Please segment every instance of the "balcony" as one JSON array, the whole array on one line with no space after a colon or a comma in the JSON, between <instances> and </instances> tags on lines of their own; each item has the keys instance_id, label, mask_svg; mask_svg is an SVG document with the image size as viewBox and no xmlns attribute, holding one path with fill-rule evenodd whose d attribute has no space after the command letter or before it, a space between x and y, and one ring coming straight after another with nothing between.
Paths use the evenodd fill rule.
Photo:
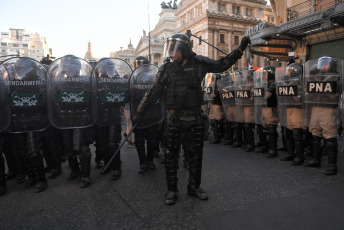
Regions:
<instances>
[{"instance_id":1,"label":"balcony","mask_svg":"<svg viewBox=\"0 0 344 230\"><path fill-rule=\"evenodd\" d=\"M339 3L344 1L344 0L307 0L299 4L289 8L287 8L287 21L295 20L295 19L303 17L313 13L327 9L334 6Z\"/></svg>"}]
</instances>

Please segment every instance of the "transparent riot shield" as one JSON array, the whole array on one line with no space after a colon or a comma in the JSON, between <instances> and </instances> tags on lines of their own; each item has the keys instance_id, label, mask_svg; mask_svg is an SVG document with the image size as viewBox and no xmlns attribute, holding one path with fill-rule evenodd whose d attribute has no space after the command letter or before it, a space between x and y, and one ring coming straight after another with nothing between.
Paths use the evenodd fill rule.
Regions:
<instances>
[{"instance_id":1,"label":"transparent riot shield","mask_svg":"<svg viewBox=\"0 0 344 230\"><path fill-rule=\"evenodd\" d=\"M47 109L47 86L45 77L46 71L43 65L37 61L33 59L25 57L7 59L1 66L1 75L3 75L4 83L7 92L6 101L8 107L4 109L10 112L11 121L7 131L13 133L19 133L44 130L49 127L49 123Z\"/></svg>"},{"instance_id":2,"label":"transparent riot shield","mask_svg":"<svg viewBox=\"0 0 344 230\"><path fill-rule=\"evenodd\" d=\"M108 58L101 61L96 65L92 73L92 117L94 123L100 126L116 125L121 123L121 121L124 116L124 107L125 103L129 101L129 80L132 70L130 66L124 61L120 59Z\"/></svg>"},{"instance_id":3,"label":"transparent riot shield","mask_svg":"<svg viewBox=\"0 0 344 230\"><path fill-rule=\"evenodd\" d=\"M216 75L212 73L209 73L205 76L204 81L203 91L204 93L204 101L207 102L211 102L213 99L212 94L216 93L215 92L215 89Z\"/></svg>"},{"instance_id":4,"label":"transparent riot shield","mask_svg":"<svg viewBox=\"0 0 344 230\"><path fill-rule=\"evenodd\" d=\"M234 79L235 75L234 73L230 75L224 75L221 79L217 80L217 85L222 103L222 105L226 118L227 121L234 122L236 121L236 117L235 96L235 92Z\"/></svg>"},{"instance_id":5,"label":"transparent riot shield","mask_svg":"<svg viewBox=\"0 0 344 230\"><path fill-rule=\"evenodd\" d=\"M303 86L305 94L304 97L304 125L308 127L316 125L319 117L328 120L328 125L333 125L337 128L340 124L340 95L342 91L343 61L328 57L328 62L323 62L322 57L317 60L310 60L305 63L304 70L304 75Z\"/></svg>"},{"instance_id":6,"label":"transparent riot shield","mask_svg":"<svg viewBox=\"0 0 344 230\"><path fill-rule=\"evenodd\" d=\"M133 73L130 79L130 103L131 115L132 119L136 114L137 108L145 94L153 87L154 82L156 73L157 73L159 68L157 66L150 64L144 64L137 68ZM164 94L161 98L146 111L142 115L142 119L140 120L140 124L138 124L137 128L145 128L157 124L161 123L164 119L165 115L165 107Z\"/></svg>"},{"instance_id":7,"label":"transparent riot shield","mask_svg":"<svg viewBox=\"0 0 344 230\"><path fill-rule=\"evenodd\" d=\"M235 102L236 106L237 122L250 123L254 123L254 110L253 89L253 74L250 72L246 71L241 73L237 72L235 76Z\"/></svg>"},{"instance_id":8,"label":"transparent riot shield","mask_svg":"<svg viewBox=\"0 0 344 230\"><path fill-rule=\"evenodd\" d=\"M268 77L267 72L261 69L254 72L253 76L254 88L254 111L255 123L258 124L262 124L262 108L267 106L267 101L264 96L267 89L267 87L268 81L267 83Z\"/></svg>"},{"instance_id":9,"label":"transparent riot shield","mask_svg":"<svg viewBox=\"0 0 344 230\"><path fill-rule=\"evenodd\" d=\"M49 119L52 125L60 129L86 128L92 125L90 92L91 90L91 78L92 68L85 60L71 55L67 55L54 61L50 66L47 73L48 89L48 109Z\"/></svg>"},{"instance_id":10,"label":"transparent riot shield","mask_svg":"<svg viewBox=\"0 0 344 230\"><path fill-rule=\"evenodd\" d=\"M299 118L303 122L303 109L302 111L303 93L302 83L303 73L302 66L298 64L299 68L290 67L284 68L277 68L275 74L275 78L277 94L278 106L278 113L281 127L282 126L288 127L291 122L289 121L293 120L293 123L298 123Z\"/></svg>"},{"instance_id":11,"label":"transparent riot shield","mask_svg":"<svg viewBox=\"0 0 344 230\"><path fill-rule=\"evenodd\" d=\"M9 86L8 85L9 81L8 78L8 74L5 68L1 65L0 66L0 132L4 131L9 126L10 122L10 109L7 102L7 98L9 90Z\"/></svg>"}]
</instances>

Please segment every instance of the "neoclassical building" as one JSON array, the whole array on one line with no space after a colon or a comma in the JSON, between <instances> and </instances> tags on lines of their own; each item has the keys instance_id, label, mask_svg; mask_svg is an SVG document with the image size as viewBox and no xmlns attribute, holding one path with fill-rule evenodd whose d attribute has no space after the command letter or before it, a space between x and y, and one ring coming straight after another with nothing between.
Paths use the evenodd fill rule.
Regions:
<instances>
[{"instance_id":1,"label":"neoclassical building","mask_svg":"<svg viewBox=\"0 0 344 230\"><path fill-rule=\"evenodd\" d=\"M129 42L128 47L127 49L123 49L123 47L119 47L121 48L121 50L114 52L110 52L110 57L113 58L117 58L121 59L125 61L133 68L133 63L135 59L138 56L136 56L134 47L131 42L131 38L130 40L130 44Z\"/></svg>"},{"instance_id":2,"label":"neoclassical building","mask_svg":"<svg viewBox=\"0 0 344 230\"><path fill-rule=\"evenodd\" d=\"M159 15L160 17L159 22L151 32L150 45L151 63L160 66L163 62L163 54L164 40L175 32L175 30L177 23L177 19L175 15L176 10L172 9L163 9ZM135 50L136 56L143 56L149 58L149 37L147 33L143 30L143 35L140 40Z\"/></svg>"},{"instance_id":3,"label":"neoclassical building","mask_svg":"<svg viewBox=\"0 0 344 230\"><path fill-rule=\"evenodd\" d=\"M245 34L246 30L255 26L264 21L266 26L271 26L274 22L274 16L270 7L266 5L267 1L257 0L183 0L178 4L178 8L175 14L177 18L177 26L175 32L180 33L185 33L188 29L195 35L214 45L227 53L238 47L242 38ZM213 48L196 38L192 37L193 50L198 54L204 55L214 59L218 59L226 55ZM248 70L249 64L261 67L266 66L268 59L261 56L248 54L244 53L243 58L236 63L235 69L242 70Z\"/></svg>"}]
</instances>

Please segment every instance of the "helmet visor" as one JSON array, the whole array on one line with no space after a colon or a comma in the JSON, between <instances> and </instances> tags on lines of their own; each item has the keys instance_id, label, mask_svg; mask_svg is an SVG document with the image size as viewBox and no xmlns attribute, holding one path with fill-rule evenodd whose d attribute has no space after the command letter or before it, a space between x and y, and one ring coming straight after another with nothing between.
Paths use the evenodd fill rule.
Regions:
<instances>
[{"instance_id":1,"label":"helmet visor","mask_svg":"<svg viewBox=\"0 0 344 230\"><path fill-rule=\"evenodd\" d=\"M320 59L319 57L318 64L318 69L320 70L326 68L324 69L328 69L330 66L332 59L331 57L321 57Z\"/></svg>"},{"instance_id":2,"label":"helmet visor","mask_svg":"<svg viewBox=\"0 0 344 230\"><path fill-rule=\"evenodd\" d=\"M170 58L174 57L178 49L180 49L181 50L183 43L181 39L175 38L169 38L165 40L164 49L163 58Z\"/></svg>"},{"instance_id":3,"label":"helmet visor","mask_svg":"<svg viewBox=\"0 0 344 230\"><path fill-rule=\"evenodd\" d=\"M134 60L134 67L135 69L144 64L147 64L145 60Z\"/></svg>"}]
</instances>

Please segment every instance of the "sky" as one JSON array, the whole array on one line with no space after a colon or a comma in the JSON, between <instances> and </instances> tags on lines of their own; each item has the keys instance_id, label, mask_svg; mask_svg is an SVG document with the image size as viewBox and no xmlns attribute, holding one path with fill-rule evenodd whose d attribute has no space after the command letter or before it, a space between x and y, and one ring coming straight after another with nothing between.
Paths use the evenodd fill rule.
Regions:
<instances>
[{"instance_id":1,"label":"sky","mask_svg":"<svg viewBox=\"0 0 344 230\"><path fill-rule=\"evenodd\" d=\"M150 27L152 31L159 20L159 14L161 11L160 3L164 0L57 0L53 1L49 0L0 0L0 7L1 11L0 18L0 31L3 32L9 31L9 28L25 29L29 33L38 33L42 36L46 37L49 47L53 49L53 56L60 57L68 54L72 54L83 58L85 56L89 39L91 40L93 53L96 58L108 57L110 52L120 50L120 47L127 48L131 38L132 44L136 47L141 37L144 29L148 34L148 6L149 4L150 22Z\"/></svg>"}]
</instances>

